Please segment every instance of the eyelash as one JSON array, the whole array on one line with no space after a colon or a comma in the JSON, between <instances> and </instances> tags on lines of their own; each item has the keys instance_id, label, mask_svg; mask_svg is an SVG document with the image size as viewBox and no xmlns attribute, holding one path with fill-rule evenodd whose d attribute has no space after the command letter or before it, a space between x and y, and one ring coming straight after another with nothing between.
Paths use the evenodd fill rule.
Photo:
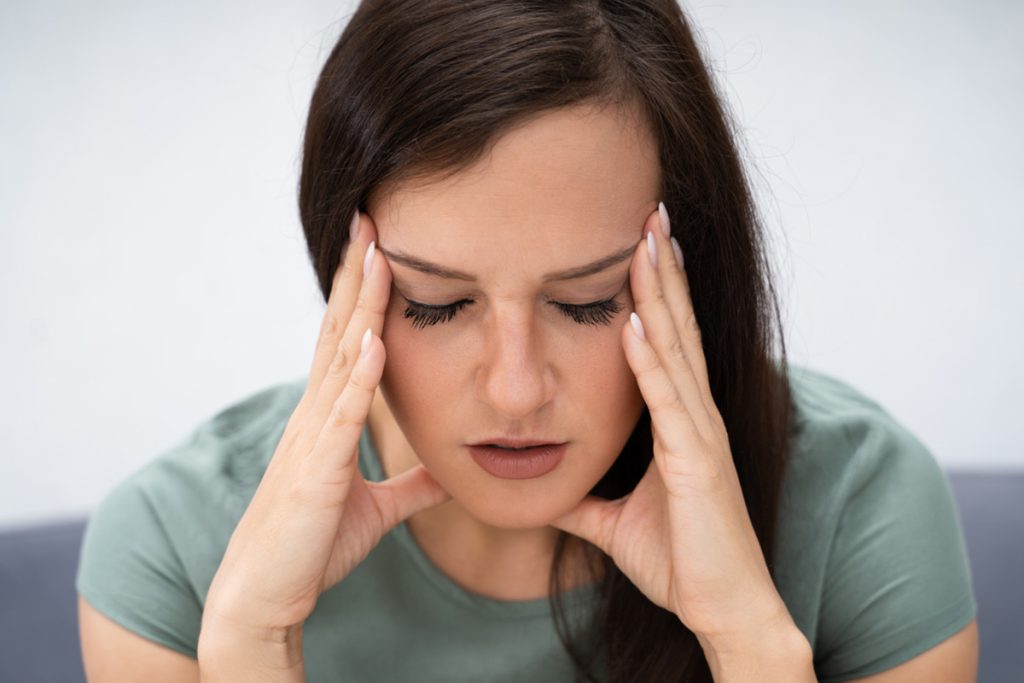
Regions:
<instances>
[{"instance_id":1,"label":"eyelash","mask_svg":"<svg viewBox=\"0 0 1024 683\"><path fill-rule=\"evenodd\" d=\"M561 312L579 324L598 325L609 325L615 314L622 310L622 304L613 298L605 300L582 305L552 302ZM416 302L407 299L409 305L403 313L403 318L409 318L413 320L412 327L420 329L443 322L448 322L464 307L474 301L470 299L464 299L447 305L429 305Z\"/></svg>"}]
</instances>

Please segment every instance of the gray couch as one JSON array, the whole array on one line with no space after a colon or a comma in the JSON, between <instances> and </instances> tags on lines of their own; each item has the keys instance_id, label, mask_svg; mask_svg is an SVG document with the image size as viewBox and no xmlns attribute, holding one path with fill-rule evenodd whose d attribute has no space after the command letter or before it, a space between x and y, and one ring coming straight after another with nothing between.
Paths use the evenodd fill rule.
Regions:
<instances>
[{"instance_id":1,"label":"gray couch","mask_svg":"<svg viewBox=\"0 0 1024 683\"><path fill-rule=\"evenodd\" d=\"M78 639L74 578L85 519L70 519L0 532L0 683L84 683ZM971 563L974 587L978 602L981 655L979 682L996 683L1024 680L1024 627L1019 623L1024 615L1024 472L987 473L952 471L948 473L959 507Z\"/></svg>"}]
</instances>

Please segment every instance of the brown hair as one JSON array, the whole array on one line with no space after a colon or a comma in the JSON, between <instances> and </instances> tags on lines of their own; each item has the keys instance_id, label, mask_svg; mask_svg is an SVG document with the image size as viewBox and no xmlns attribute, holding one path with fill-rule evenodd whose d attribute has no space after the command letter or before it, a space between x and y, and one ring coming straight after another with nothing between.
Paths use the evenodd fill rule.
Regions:
<instances>
[{"instance_id":1,"label":"brown hair","mask_svg":"<svg viewBox=\"0 0 1024 683\"><path fill-rule=\"evenodd\" d=\"M671 216L673 233L682 246L715 402L725 422L747 509L771 571L779 490L789 444L791 409L781 322L762 229L734 139L734 130L682 11L672 0L363 0L326 60L313 94L306 125L298 205L312 263L325 301L348 238L347 223L353 212L405 181L450 177L482 158L505 131L546 110L583 103L614 104L640 112L659 144L662 179L661 196ZM560 533L550 577L552 610L558 635L577 667L578 679L596 680L590 667L602 656L607 681L710 681L710 671L698 641L676 615L650 602L597 547L584 545L599 582L600 600L586 634L573 633L563 605L561 564L571 535ZM645 410L621 454L591 493L611 499L623 496L637 484L652 456L649 413ZM781 362L772 361L777 331Z\"/></svg>"}]
</instances>

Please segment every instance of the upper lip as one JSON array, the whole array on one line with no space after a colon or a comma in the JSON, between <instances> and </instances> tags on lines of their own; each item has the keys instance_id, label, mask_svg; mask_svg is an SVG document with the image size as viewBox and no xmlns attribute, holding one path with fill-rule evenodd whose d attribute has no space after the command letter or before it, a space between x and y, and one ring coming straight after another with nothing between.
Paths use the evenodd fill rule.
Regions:
<instances>
[{"instance_id":1,"label":"upper lip","mask_svg":"<svg viewBox=\"0 0 1024 683\"><path fill-rule=\"evenodd\" d=\"M485 439L468 445L475 446L498 446L510 448L522 448L545 445L559 445L564 442L547 439L517 438L510 438L498 437L500 438Z\"/></svg>"}]
</instances>

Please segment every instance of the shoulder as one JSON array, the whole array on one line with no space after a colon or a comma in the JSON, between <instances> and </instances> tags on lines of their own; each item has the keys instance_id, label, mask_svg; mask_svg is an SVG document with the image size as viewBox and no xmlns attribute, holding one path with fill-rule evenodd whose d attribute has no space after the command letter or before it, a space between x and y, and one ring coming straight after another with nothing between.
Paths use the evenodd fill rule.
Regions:
<instances>
[{"instance_id":1,"label":"shoulder","mask_svg":"<svg viewBox=\"0 0 1024 683\"><path fill-rule=\"evenodd\" d=\"M121 487L138 489L157 503L171 504L177 508L221 506L225 512L241 512L258 484L305 386L306 380L302 379L272 385L250 394L228 405L196 426L184 439L167 451L157 456L121 483Z\"/></svg>"},{"instance_id":2,"label":"shoulder","mask_svg":"<svg viewBox=\"0 0 1024 683\"><path fill-rule=\"evenodd\" d=\"M109 491L90 514L83 537L75 583L77 590L94 608L134 632L194 657L202 608L207 590L234 528L247 506L305 386L305 378L265 388L229 405L194 428L184 439L124 478Z\"/></svg>"},{"instance_id":3,"label":"shoulder","mask_svg":"<svg viewBox=\"0 0 1024 683\"><path fill-rule=\"evenodd\" d=\"M945 487L945 478L935 457L919 438L889 413L881 404L847 382L826 373L803 366L790 365L788 370L794 410L791 445L784 488L789 504L797 495L805 499L822 498L813 503L838 508L846 500L859 494L868 494L910 477L924 477L925 481L917 480L916 488L927 486Z\"/></svg>"},{"instance_id":4,"label":"shoulder","mask_svg":"<svg viewBox=\"0 0 1024 683\"><path fill-rule=\"evenodd\" d=\"M962 628L976 615L966 550L952 492L942 468L926 445L879 404L849 383L803 366L789 367L794 409L793 437L781 494L774 570L781 595L814 649L816 666L823 681L847 680L890 668L924 651Z\"/></svg>"},{"instance_id":5,"label":"shoulder","mask_svg":"<svg viewBox=\"0 0 1024 683\"><path fill-rule=\"evenodd\" d=\"M230 533L246 508L274 452L291 414L300 400L306 381L302 379L271 385L233 402L197 425L177 444L149 461L120 482L101 502L89 524L98 524L101 517L109 525L111 518L122 518L128 523L132 509L144 507L144 511L155 518L168 535L195 538L202 535L222 536Z\"/></svg>"}]
</instances>

